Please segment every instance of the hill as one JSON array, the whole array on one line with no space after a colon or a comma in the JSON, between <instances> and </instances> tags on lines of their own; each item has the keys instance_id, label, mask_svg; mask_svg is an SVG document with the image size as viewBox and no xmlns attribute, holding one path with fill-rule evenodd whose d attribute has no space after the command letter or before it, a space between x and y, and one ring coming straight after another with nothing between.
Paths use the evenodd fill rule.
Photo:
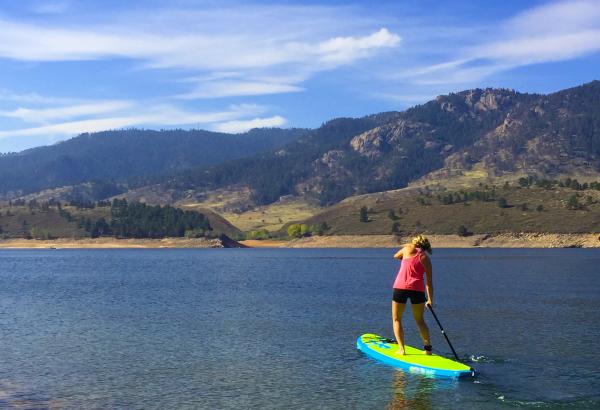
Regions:
<instances>
[{"instance_id":1,"label":"hill","mask_svg":"<svg viewBox=\"0 0 600 410\"><path fill-rule=\"evenodd\" d=\"M0 203L0 238L4 239L25 238L38 238L42 239L61 238L81 239L92 236L91 229L99 220L103 220L110 225L114 218L111 212L111 206L107 203L76 205L63 204L33 201L26 203L17 200L16 203ZM208 236L217 237L222 234L232 237L238 237L242 232L219 215L207 209L192 209L200 214L200 218L207 217L211 230ZM115 232L106 234L113 237ZM178 235L159 235L159 237ZM139 236L129 235L133 237Z\"/></svg>"},{"instance_id":2,"label":"hill","mask_svg":"<svg viewBox=\"0 0 600 410\"><path fill-rule=\"evenodd\" d=\"M430 234L454 234L465 236L476 234L494 234L512 232L575 233L600 233L600 182L589 184L570 183L573 180L525 182L530 181L524 178L519 181L507 182L497 185L480 185L458 190L449 190L439 186L416 187L348 198L303 221L308 227L324 224L328 227L324 234L331 235L408 235L418 232ZM285 228L278 234L286 235Z\"/></svg>"},{"instance_id":3,"label":"hill","mask_svg":"<svg viewBox=\"0 0 600 410\"><path fill-rule=\"evenodd\" d=\"M21 152L0 155L0 197L9 198L43 190L66 186L78 186L79 194L84 199L98 200L112 196L131 186L149 185L155 178L164 179L166 175L188 168L214 165L224 161L245 157L281 146L305 134L307 130L297 129L254 129L242 134L228 134L197 130L171 130L159 131L132 129L85 134L51 146L38 147Z\"/></svg>"}]
</instances>

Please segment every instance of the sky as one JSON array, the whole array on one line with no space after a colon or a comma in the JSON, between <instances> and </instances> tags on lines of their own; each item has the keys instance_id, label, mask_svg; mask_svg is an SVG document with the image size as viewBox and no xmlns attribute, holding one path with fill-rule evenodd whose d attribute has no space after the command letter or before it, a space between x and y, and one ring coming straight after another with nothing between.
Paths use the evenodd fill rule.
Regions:
<instances>
[{"instance_id":1,"label":"sky","mask_svg":"<svg viewBox=\"0 0 600 410\"><path fill-rule=\"evenodd\" d=\"M562 1L384 1L236 1L148 0L142 1L0 0L0 152L15 152L36 146L53 144L85 132L130 128L169 129L201 129L237 133L256 127L315 127L335 117L358 117L383 111L402 110L448 93L472 88L503 87L531 93L548 93L600 79L600 0Z\"/></svg>"}]
</instances>

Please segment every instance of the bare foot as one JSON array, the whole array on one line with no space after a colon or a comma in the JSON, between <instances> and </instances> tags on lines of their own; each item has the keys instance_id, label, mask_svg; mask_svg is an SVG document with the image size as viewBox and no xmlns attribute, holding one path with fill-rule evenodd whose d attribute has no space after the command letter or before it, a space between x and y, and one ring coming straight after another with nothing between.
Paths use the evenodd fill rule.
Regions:
<instances>
[{"instance_id":1,"label":"bare foot","mask_svg":"<svg viewBox=\"0 0 600 410\"><path fill-rule=\"evenodd\" d=\"M432 355L432 352L430 351L425 351L423 352L427 355Z\"/></svg>"},{"instance_id":2,"label":"bare foot","mask_svg":"<svg viewBox=\"0 0 600 410\"><path fill-rule=\"evenodd\" d=\"M431 345L425 345L424 348L424 354L428 355L432 355L432 350Z\"/></svg>"},{"instance_id":3,"label":"bare foot","mask_svg":"<svg viewBox=\"0 0 600 410\"><path fill-rule=\"evenodd\" d=\"M404 354L405 356L405 351L403 347L399 345L398 344L398 348L397 355L403 356Z\"/></svg>"}]
</instances>

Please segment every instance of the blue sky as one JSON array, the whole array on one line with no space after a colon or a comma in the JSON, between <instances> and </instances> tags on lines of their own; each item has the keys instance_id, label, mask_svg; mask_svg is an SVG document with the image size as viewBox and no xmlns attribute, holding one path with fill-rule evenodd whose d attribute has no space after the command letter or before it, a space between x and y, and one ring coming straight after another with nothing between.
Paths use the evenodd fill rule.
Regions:
<instances>
[{"instance_id":1,"label":"blue sky","mask_svg":"<svg viewBox=\"0 0 600 410\"><path fill-rule=\"evenodd\" d=\"M401 110L446 93L477 87L509 87L519 91L548 93L600 78L600 1L392 1L365 2L311 1L126 1L24 0L0 3L0 152L16 151L63 140L84 132L135 127L150 128L199 128L228 132L241 132L253 127L315 127L336 116L360 116L388 110Z\"/></svg>"}]
</instances>

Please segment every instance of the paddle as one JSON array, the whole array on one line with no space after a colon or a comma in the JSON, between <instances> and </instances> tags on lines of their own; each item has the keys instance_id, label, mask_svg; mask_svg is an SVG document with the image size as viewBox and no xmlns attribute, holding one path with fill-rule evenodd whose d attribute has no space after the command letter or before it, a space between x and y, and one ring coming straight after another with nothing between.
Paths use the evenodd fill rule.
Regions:
<instances>
[{"instance_id":1,"label":"paddle","mask_svg":"<svg viewBox=\"0 0 600 410\"><path fill-rule=\"evenodd\" d=\"M437 316L432 307L428 302L426 305L429 309L433 315L437 323L440 328L441 332L444 336L454 355L456 359L456 360L460 362L460 360L448 337L443 328Z\"/></svg>"}]
</instances>

